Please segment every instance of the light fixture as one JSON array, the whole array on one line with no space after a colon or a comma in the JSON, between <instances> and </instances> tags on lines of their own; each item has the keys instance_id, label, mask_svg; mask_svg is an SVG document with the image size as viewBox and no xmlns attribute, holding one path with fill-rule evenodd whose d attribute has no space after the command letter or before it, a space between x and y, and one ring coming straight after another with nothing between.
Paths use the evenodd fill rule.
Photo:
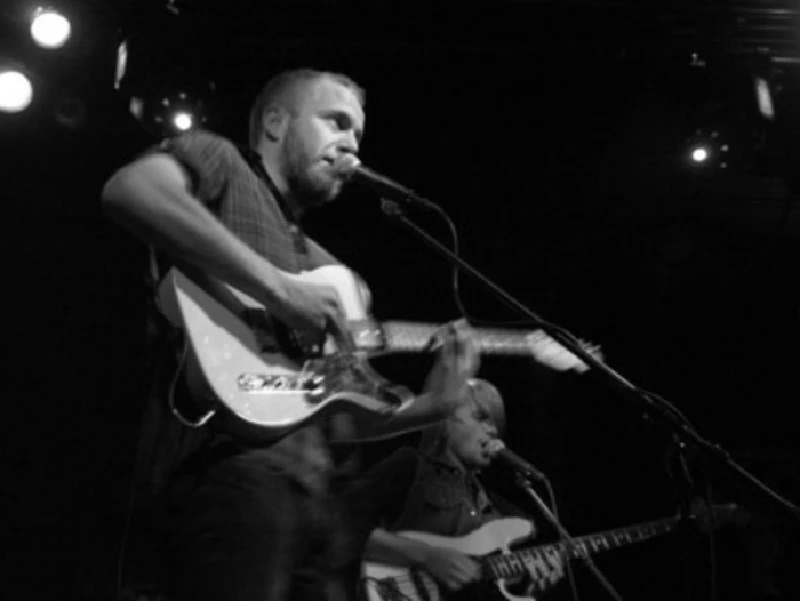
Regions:
<instances>
[{"instance_id":1,"label":"light fixture","mask_svg":"<svg viewBox=\"0 0 800 601\"><path fill-rule=\"evenodd\" d=\"M116 90L120 90L121 85L127 71L128 57L128 41L123 39L118 46L116 57L114 79L114 87Z\"/></svg>"},{"instance_id":2,"label":"light fixture","mask_svg":"<svg viewBox=\"0 0 800 601\"><path fill-rule=\"evenodd\" d=\"M20 70L8 68L4 69L0 67L0 111L10 113L17 113L23 111L31 104L33 97L33 86L31 81L25 73Z\"/></svg>"},{"instance_id":3,"label":"light fixture","mask_svg":"<svg viewBox=\"0 0 800 601\"><path fill-rule=\"evenodd\" d=\"M170 136L187 131L203 125L207 121L206 104L200 93L185 89L142 96L132 97L128 108L134 117L145 125L147 129L159 136Z\"/></svg>"},{"instance_id":4,"label":"light fixture","mask_svg":"<svg viewBox=\"0 0 800 601\"><path fill-rule=\"evenodd\" d=\"M693 167L701 170L708 169L712 169L718 167L724 169L728 167L728 163L730 150L730 145L722 139L719 130L715 129L710 131L702 129L697 129L694 134L688 140L685 160Z\"/></svg>"},{"instance_id":5,"label":"light fixture","mask_svg":"<svg viewBox=\"0 0 800 601\"><path fill-rule=\"evenodd\" d=\"M757 75L754 79L754 86L758 109L761 116L768 121L773 121L775 118L775 110L771 90L768 81L764 78Z\"/></svg>"},{"instance_id":6,"label":"light fixture","mask_svg":"<svg viewBox=\"0 0 800 601\"><path fill-rule=\"evenodd\" d=\"M703 145L697 145L692 148L690 153L690 157L693 162L698 163L703 163L710 159L711 154L709 146Z\"/></svg>"},{"instance_id":7,"label":"light fixture","mask_svg":"<svg viewBox=\"0 0 800 601\"><path fill-rule=\"evenodd\" d=\"M62 47L66 43L70 36L71 32L71 25L69 20L64 15L52 8L39 7L35 10L31 21L30 32L33 39L40 47L51 49Z\"/></svg>"},{"instance_id":8,"label":"light fixture","mask_svg":"<svg viewBox=\"0 0 800 601\"><path fill-rule=\"evenodd\" d=\"M178 110L172 114L171 119L172 126L179 131L189 131L194 125L194 118L191 112L184 110Z\"/></svg>"}]
</instances>

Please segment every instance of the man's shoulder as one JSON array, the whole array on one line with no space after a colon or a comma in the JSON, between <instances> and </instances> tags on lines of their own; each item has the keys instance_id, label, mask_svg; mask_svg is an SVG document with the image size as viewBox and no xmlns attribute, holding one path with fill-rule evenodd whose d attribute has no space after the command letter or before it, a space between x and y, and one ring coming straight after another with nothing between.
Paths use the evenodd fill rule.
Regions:
<instances>
[{"instance_id":1,"label":"man's shoulder","mask_svg":"<svg viewBox=\"0 0 800 601\"><path fill-rule=\"evenodd\" d=\"M159 144L157 148L168 152L177 150L190 151L206 155L218 155L228 158L241 157L241 150L233 141L226 137L209 130L201 129L187 131L166 139Z\"/></svg>"},{"instance_id":2,"label":"man's shoulder","mask_svg":"<svg viewBox=\"0 0 800 601\"><path fill-rule=\"evenodd\" d=\"M211 130L201 128L197 128L179 134L168 139L182 140L189 140L197 143L209 145L218 145L232 148L237 145L229 138Z\"/></svg>"}]
</instances>

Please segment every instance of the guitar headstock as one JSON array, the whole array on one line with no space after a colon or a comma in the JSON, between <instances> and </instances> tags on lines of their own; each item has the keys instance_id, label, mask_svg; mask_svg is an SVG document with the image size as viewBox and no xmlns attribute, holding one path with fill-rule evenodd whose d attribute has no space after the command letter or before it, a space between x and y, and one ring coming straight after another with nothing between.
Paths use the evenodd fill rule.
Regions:
<instances>
[{"instance_id":1,"label":"guitar headstock","mask_svg":"<svg viewBox=\"0 0 800 601\"><path fill-rule=\"evenodd\" d=\"M532 355L537 362L559 371L567 371L573 369L580 373L587 371L588 367L584 361L542 330L536 330L527 335L527 341ZM580 348L599 361L604 359L599 345L594 345L579 338L578 343Z\"/></svg>"}]
</instances>

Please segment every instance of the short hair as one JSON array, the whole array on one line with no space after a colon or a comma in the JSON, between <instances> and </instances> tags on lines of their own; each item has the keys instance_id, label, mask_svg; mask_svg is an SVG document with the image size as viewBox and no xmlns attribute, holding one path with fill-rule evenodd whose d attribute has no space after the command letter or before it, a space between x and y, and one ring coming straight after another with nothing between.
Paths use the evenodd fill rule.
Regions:
<instances>
[{"instance_id":1,"label":"short hair","mask_svg":"<svg viewBox=\"0 0 800 601\"><path fill-rule=\"evenodd\" d=\"M301 68L281 72L271 78L263 87L252 105L249 117L249 142L251 147L255 148L259 141L264 113L273 106L280 105L294 113L297 96L301 89L311 83L324 79L328 79L354 92L363 109L366 101L366 91L349 77L340 73L323 71L307 68Z\"/></svg>"},{"instance_id":2,"label":"short hair","mask_svg":"<svg viewBox=\"0 0 800 601\"><path fill-rule=\"evenodd\" d=\"M478 405L486 411L500 434L503 433L505 426L505 419L504 402L502 396L497 387L485 379L479 378L471 378L467 382L471 402Z\"/></svg>"},{"instance_id":3,"label":"short hair","mask_svg":"<svg viewBox=\"0 0 800 601\"><path fill-rule=\"evenodd\" d=\"M467 381L466 393L468 397L467 401L474 406L479 406L487 412L499 435L503 434L505 426L504 400L498 389L490 382L481 378L472 378ZM427 456L433 456L442 452L447 442L446 438L447 428L447 418L424 429L418 445L420 453Z\"/></svg>"}]
</instances>

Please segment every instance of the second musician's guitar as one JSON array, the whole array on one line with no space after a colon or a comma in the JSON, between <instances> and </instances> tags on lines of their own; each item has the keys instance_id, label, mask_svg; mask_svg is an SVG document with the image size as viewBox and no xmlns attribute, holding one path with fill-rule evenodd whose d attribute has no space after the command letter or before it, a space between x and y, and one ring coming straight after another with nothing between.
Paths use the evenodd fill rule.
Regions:
<instances>
[{"instance_id":1,"label":"second musician's guitar","mask_svg":"<svg viewBox=\"0 0 800 601\"><path fill-rule=\"evenodd\" d=\"M579 557L645 541L651 538L669 533L677 527L682 518L676 516L588 535L565 541L539 545L511 551L511 546L530 538L532 531L531 522L517 518L502 518L488 522L468 535L460 537L439 536L421 532L400 532L396 534L434 546L455 550L473 557L481 564L481 576L484 581L493 582L503 597L509 601L536 601L532 596L521 597L510 592L508 582L527 574L531 575L531 587L534 593L543 592L554 584L563 573L562 558ZM367 601L442 601L451 597L423 568L412 568L366 561L362 566L362 587ZM701 501L696 501L687 518L706 531L731 523L743 526L749 515L735 504L707 506ZM467 598L477 598L468 588L464 593Z\"/></svg>"}]
</instances>

